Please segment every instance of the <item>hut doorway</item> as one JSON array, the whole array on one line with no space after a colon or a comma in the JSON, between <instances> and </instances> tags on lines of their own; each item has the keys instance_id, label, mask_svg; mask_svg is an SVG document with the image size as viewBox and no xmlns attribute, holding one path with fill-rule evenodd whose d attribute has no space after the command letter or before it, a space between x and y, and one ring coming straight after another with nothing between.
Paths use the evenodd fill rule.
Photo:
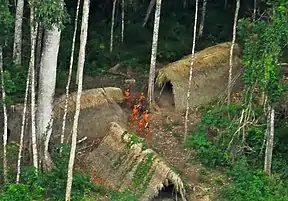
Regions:
<instances>
[{"instance_id":1,"label":"hut doorway","mask_svg":"<svg viewBox=\"0 0 288 201\"><path fill-rule=\"evenodd\" d=\"M181 196L180 193L176 192L176 191L174 186L175 185L170 182L169 181L169 185L164 187L159 193L157 197L153 198L152 201L176 201L181 200Z\"/></svg>"},{"instance_id":2,"label":"hut doorway","mask_svg":"<svg viewBox=\"0 0 288 201\"><path fill-rule=\"evenodd\" d=\"M162 108L175 108L174 98L173 91L173 86L171 82L169 81L163 84L162 88L157 89L156 93L158 97L157 100L158 105Z\"/></svg>"}]
</instances>

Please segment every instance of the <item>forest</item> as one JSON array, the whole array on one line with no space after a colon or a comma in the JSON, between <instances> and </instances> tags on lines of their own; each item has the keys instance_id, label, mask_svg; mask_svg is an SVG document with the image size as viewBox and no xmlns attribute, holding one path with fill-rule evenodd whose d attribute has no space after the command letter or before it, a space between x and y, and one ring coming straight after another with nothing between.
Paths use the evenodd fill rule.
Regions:
<instances>
[{"instance_id":1,"label":"forest","mask_svg":"<svg viewBox=\"0 0 288 201\"><path fill-rule=\"evenodd\" d=\"M171 0L110 0L77 0L71 1L53 0L0 0L0 72L1 86L0 133L0 201L38 201L43 200L64 201L197 201L288 201L288 100L288 0L182 0L178 2ZM135 103L138 95L143 97L143 102Z\"/></svg>"}]
</instances>

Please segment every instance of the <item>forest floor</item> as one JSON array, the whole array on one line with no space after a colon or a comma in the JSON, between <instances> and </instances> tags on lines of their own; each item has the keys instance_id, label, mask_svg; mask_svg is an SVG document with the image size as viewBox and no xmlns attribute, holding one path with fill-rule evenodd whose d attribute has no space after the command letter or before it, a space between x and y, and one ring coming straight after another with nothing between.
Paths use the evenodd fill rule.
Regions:
<instances>
[{"instance_id":1,"label":"forest floor","mask_svg":"<svg viewBox=\"0 0 288 201\"><path fill-rule=\"evenodd\" d=\"M217 197L218 191L223 185L226 185L227 178L219 171L208 169L206 168L196 161L194 151L190 149L185 149L184 144L184 115L174 111L172 92L168 90L164 90L158 102L160 107L158 111L152 113L150 116L152 120L150 127L150 137L148 141L148 146L155 151L169 163L180 176L187 186L187 191L191 201L208 201L213 199L213 197ZM116 75L109 75L107 76L95 77L85 76L84 81L84 89L111 86L117 87L122 86L126 77L120 77ZM193 125L199 120L199 113L196 108L190 112L188 124L189 130L193 129ZM138 80L134 85L130 86L132 93L140 93L145 87L144 79ZM135 123L127 129L130 129L136 132L136 127ZM97 200L107 200L107 198L101 197ZM123 91L125 89L121 87Z\"/></svg>"}]
</instances>

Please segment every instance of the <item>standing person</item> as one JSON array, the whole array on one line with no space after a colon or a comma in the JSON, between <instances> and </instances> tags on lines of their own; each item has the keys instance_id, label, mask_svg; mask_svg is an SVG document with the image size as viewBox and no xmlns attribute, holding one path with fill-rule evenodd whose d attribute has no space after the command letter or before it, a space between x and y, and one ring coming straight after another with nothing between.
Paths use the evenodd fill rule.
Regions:
<instances>
[{"instance_id":1,"label":"standing person","mask_svg":"<svg viewBox=\"0 0 288 201\"><path fill-rule=\"evenodd\" d=\"M124 93L124 101L125 107L128 107L128 105L130 101L131 95L130 88L126 88L125 92Z\"/></svg>"}]
</instances>

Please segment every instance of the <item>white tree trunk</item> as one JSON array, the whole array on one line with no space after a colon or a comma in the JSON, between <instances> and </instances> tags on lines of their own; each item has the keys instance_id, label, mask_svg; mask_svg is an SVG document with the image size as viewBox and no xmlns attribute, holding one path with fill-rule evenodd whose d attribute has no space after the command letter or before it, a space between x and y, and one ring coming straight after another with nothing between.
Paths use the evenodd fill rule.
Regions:
<instances>
[{"instance_id":1,"label":"white tree trunk","mask_svg":"<svg viewBox=\"0 0 288 201\"><path fill-rule=\"evenodd\" d=\"M156 3L155 15L154 22L153 36L152 45L151 55L150 66L149 77L148 90L148 94L149 108L152 109L152 104L154 100L154 87L155 73L155 69L157 54L158 36L159 32L159 28L161 9L161 0L157 0Z\"/></svg>"},{"instance_id":2,"label":"white tree trunk","mask_svg":"<svg viewBox=\"0 0 288 201\"><path fill-rule=\"evenodd\" d=\"M3 51L1 45L0 48L0 65L1 81L2 99L3 110L4 122L3 142L3 163L4 179L4 183L8 183L8 172L7 155L7 128L8 130L7 123L7 110L5 100L6 102L5 86L3 64Z\"/></svg>"},{"instance_id":3,"label":"white tree trunk","mask_svg":"<svg viewBox=\"0 0 288 201\"><path fill-rule=\"evenodd\" d=\"M156 2L156 0L151 0L147 9L144 21L143 22L142 27L146 27L145 26L147 23L149 19L151 13L153 9Z\"/></svg>"},{"instance_id":4,"label":"white tree trunk","mask_svg":"<svg viewBox=\"0 0 288 201\"><path fill-rule=\"evenodd\" d=\"M269 125L266 126L269 128L269 132L267 132L266 150L265 153L264 170L266 173L266 174L270 176L271 174L272 157L273 153L274 135L274 125L275 111L273 106L268 106L269 110L270 120Z\"/></svg>"},{"instance_id":5,"label":"white tree trunk","mask_svg":"<svg viewBox=\"0 0 288 201\"><path fill-rule=\"evenodd\" d=\"M14 62L17 66L21 66L22 47L22 22L23 14L24 0L17 0L17 5L16 9L15 22L14 39L13 50L13 58Z\"/></svg>"},{"instance_id":6,"label":"white tree trunk","mask_svg":"<svg viewBox=\"0 0 288 201\"><path fill-rule=\"evenodd\" d=\"M238 15L240 7L240 0L237 0L235 13L234 18L233 33L232 42L230 50L229 68L228 86L227 89L227 101L229 105L230 103L232 83L232 79L233 61L233 52L236 38L237 28Z\"/></svg>"},{"instance_id":7,"label":"white tree trunk","mask_svg":"<svg viewBox=\"0 0 288 201\"><path fill-rule=\"evenodd\" d=\"M30 24L31 44L31 52L29 66L31 75L31 136L32 144L33 160L33 164L34 168L38 169L38 159L37 140L36 134L35 115L35 110L36 112L35 103L35 49L37 34L37 32L38 26L36 21L36 25L34 25L35 21L35 17L34 6L31 4L34 2L29 2L30 4Z\"/></svg>"},{"instance_id":8,"label":"white tree trunk","mask_svg":"<svg viewBox=\"0 0 288 201\"><path fill-rule=\"evenodd\" d=\"M184 126L184 143L185 141L187 136L188 128L188 117L189 111L190 91L192 80L193 71L194 61L195 51L196 41L197 25L198 7L198 0L196 0L195 12L194 25L193 40L192 51L190 67L189 77L188 88L187 94L186 107L185 119Z\"/></svg>"},{"instance_id":9,"label":"white tree trunk","mask_svg":"<svg viewBox=\"0 0 288 201\"><path fill-rule=\"evenodd\" d=\"M112 11L111 24L110 39L110 52L114 51L113 50L114 37L114 33L115 17L115 12L117 0L113 0L113 6Z\"/></svg>"},{"instance_id":10,"label":"white tree trunk","mask_svg":"<svg viewBox=\"0 0 288 201\"><path fill-rule=\"evenodd\" d=\"M53 120L52 122L53 114L53 103L55 91L56 77L57 63L61 32L54 24L51 30L45 30L44 42L42 55L41 60L39 76L38 103L37 101L37 122L36 120L37 128L37 135L41 143L41 158L43 162L43 169L50 169L52 165L52 161L48 152L48 143L52 132L52 128Z\"/></svg>"},{"instance_id":11,"label":"white tree trunk","mask_svg":"<svg viewBox=\"0 0 288 201\"><path fill-rule=\"evenodd\" d=\"M252 18L254 22L256 19L257 3L257 0L254 0L253 13Z\"/></svg>"},{"instance_id":12,"label":"white tree trunk","mask_svg":"<svg viewBox=\"0 0 288 201\"><path fill-rule=\"evenodd\" d=\"M224 7L225 8L227 8L228 4L227 6L228 3L227 0L225 0Z\"/></svg>"},{"instance_id":13,"label":"white tree trunk","mask_svg":"<svg viewBox=\"0 0 288 201\"><path fill-rule=\"evenodd\" d=\"M125 8L125 0L122 0L121 5L121 10L122 8L121 13L121 40L122 44L124 40L124 30L125 26L124 28L125 24L124 20Z\"/></svg>"},{"instance_id":14,"label":"white tree trunk","mask_svg":"<svg viewBox=\"0 0 288 201\"><path fill-rule=\"evenodd\" d=\"M20 141L19 151L18 155L17 168L16 183L18 184L20 179L21 169L21 162L23 146L24 136L25 127L26 119L26 113L27 107L28 95L30 79L31 70L31 66L30 64L28 71L28 73L26 82L26 86L24 102L24 106L22 114L22 122L21 126ZM32 53L32 50L31 51Z\"/></svg>"},{"instance_id":15,"label":"white tree trunk","mask_svg":"<svg viewBox=\"0 0 288 201\"><path fill-rule=\"evenodd\" d=\"M79 53L78 58L78 65L79 73L77 76L79 81L76 99L76 106L73 125L71 146L70 155L68 167L67 180L66 192L65 201L70 201L71 195L71 191L73 179L73 169L76 151L77 135L78 120L80 111L80 106L82 90L83 74L84 65L85 61L85 52L87 40L88 25L89 13L89 4L90 4L89 0L84 0L83 5L82 24L81 24L80 45Z\"/></svg>"},{"instance_id":16,"label":"white tree trunk","mask_svg":"<svg viewBox=\"0 0 288 201\"><path fill-rule=\"evenodd\" d=\"M206 9L207 5L207 0L203 0L202 8L202 12L201 19L199 27L198 37L202 37L203 33L204 26L205 22Z\"/></svg>"},{"instance_id":17,"label":"white tree trunk","mask_svg":"<svg viewBox=\"0 0 288 201\"><path fill-rule=\"evenodd\" d=\"M78 0L77 4L76 13L74 24L74 30L72 43L71 52L70 62L69 71L68 79L66 87L65 105L64 109L63 122L62 127L61 140L61 144L65 143L64 142L64 136L65 132L66 122L68 107L69 90L72 74L73 64L74 60L74 56L75 44L77 29L78 19L80 3L80 0ZM62 151L62 147L60 151L61 153Z\"/></svg>"}]
</instances>

